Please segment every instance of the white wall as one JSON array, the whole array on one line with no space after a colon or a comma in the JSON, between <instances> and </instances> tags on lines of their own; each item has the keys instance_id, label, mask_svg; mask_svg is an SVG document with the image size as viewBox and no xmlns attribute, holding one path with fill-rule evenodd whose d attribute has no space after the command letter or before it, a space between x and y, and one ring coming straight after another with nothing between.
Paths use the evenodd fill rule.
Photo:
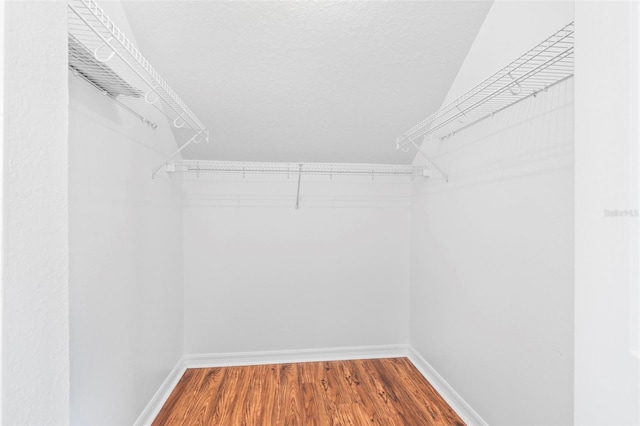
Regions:
<instances>
[{"instance_id":1,"label":"white wall","mask_svg":"<svg viewBox=\"0 0 640 426\"><path fill-rule=\"evenodd\" d=\"M2 339L2 424L39 425L58 425L68 423L69 417L68 216L67 157L67 38L65 25L67 5L63 2L6 2L3 25L5 41L4 144L4 257Z\"/></svg>"},{"instance_id":2,"label":"white wall","mask_svg":"<svg viewBox=\"0 0 640 426\"><path fill-rule=\"evenodd\" d=\"M69 73L70 109L69 136L70 251L71 263L71 423L86 425L119 425L132 424L183 354L182 267L182 227L181 182L177 176L170 178L161 173L155 180L151 179L151 169L166 160L177 147L168 123L159 112L149 106L142 114L160 125L154 130L82 80ZM131 35L119 2L105 2L106 13L127 33Z\"/></svg>"},{"instance_id":3,"label":"white wall","mask_svg":"<svg viewBox=\"0 0 640 426\"><path fill-rule=\"evenodd\" d=\"M322 348L407 343L408 321L410 196L410 183L380 178L334 176L330 182L329 177L303 176L301 208L295 211L296 176L270 176L242 176L203 175L199 178L192 175L184 180L185 353L190 354Z\"/></svg>"},{"instance_id":4,"label":"white wall","mask_svg":"<svg viewBox=\"0 0 640 426\"><path fill-rule=\"evenodd\" d=\"M412 216L411 319L410 343L489 424L572 424L573 413L573 81L569 80L545 93L514 106L442 142L435 140L425 148L451 177L449 183L435 180L415 185ZM448 102L572 20L571 3L495 2L450 92Z\"/></svg>"},{"instance_id":5,"label":"white wall","mask_svg":"<svg viewBox=\"0 0 640 426\"><path fill-rule=\"evenodd\" d=\"M3 147L5 142L4 119L4 104L5 56L4 50L5 40L5 36L4 31L0 31L0 100L0 133ZM3 296L4 288L4 261L0 261L0 422L3 418L2 376L3 366L2 359L3 351L2 347L3 343L3 322L4 300ZM0 205L4 206L5 201L4 192L4 148L0 150ZM4 218L4 207L0 208L0 259L4 259L4 245L5 247L4 232L5 225ZM4 26L5 12L5 2L0 2L0 21Z\"/></svg>"},{"instance_id":6,"label":"white wall","mask_svg":"<svg viewBox=\"0 0 640 426\"><path fill-rule=\"evenodd\" d=\"M631 60L633 26L638 22L632 13L632 2L577 2L576 7L576 180L575 337L575 420L577 424L597 424L636 425L640 423L640 378L639 359L632 354L638 336L632 336L633 322L638 320L637 313L631 311L633 292L637 298L638 282L633 270L639 260L632 247L638 245L637 222L640 218L631 216L605 216L605 210L631 210L640 208L637 203L638 175L633 169L633 155L637 153L638 140L632 129L633 120L631 106L633 81L638 79L637 69L633 72Z\"/></svg>"}]
</instances>

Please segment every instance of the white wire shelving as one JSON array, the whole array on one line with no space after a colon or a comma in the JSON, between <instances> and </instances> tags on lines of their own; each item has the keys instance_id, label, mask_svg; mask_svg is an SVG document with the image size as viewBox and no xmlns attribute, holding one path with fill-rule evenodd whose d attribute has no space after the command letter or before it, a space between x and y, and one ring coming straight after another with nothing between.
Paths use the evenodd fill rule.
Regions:
<instances>
[{"instance_id":1,"label":"white wire shelving","mask_svg":"<svg viewBox=\"0 0 640 426\"><path fill-rule=\"evenodd\" d=\"M551 87L573 76L574 50L574 23L571 22L500 70L479 84L422 121L398 137L396 143L396 148L407 153L412 145L422 154L416 142L436 138L443 140L468 127L516 103L545 91Z\"/></svg>"},{"instance_id":2,"label":"white wire shelving","mask_svg":"<svg viewBox=\"0 0 640 426\"><path fill-rule=\"evenodd\" d=\"M220 173L259 174L320 175L353 175L427 177L429 176L428 168L424 166L384 164L342 163L295 163L261 162L213 161L191 160L185 160L167 163L167 172Z\"/></svg>"},{"instance_id":3,"label":"white wire shelving","mask_svg":"<svg viewBox=\"0 0 640 426\"><path fill-rule=\"evenodd\" d=\"M378 176L409 177L413 179L417 177L427 178L431 175L427 166L383 164L345 163L298 163L264 162L214 161L189 160L170 162L166 165L166 171L170 173L215 173L230 174L228 173L242 174L243 178L247 174L284 174L297 177L297 187L295 209L300 208L300 192L302 175L326 175L331 177L335 175L354 175L369 176L373 179Z\"/></svg>"},{"instance_id":4,"label":"white wire shelving","mask_svg":"<svg viewBox=\"0 0 640 426\"><path fill-rule=\"evenodd\" d=\"M163 114L175 128L192 130L192 136L167 162L172 159L190 143L209 142L209 131L204 125L141 54L135 46L109 18L94 0L68 0L68 21L69 67L75 74L88 82L146 123L155 129L157 124L145 118L141 112L141 105L151 105ZM164 163L154 170L154 174L161 168L168 163Z\"/></svg>"}]
</instances>

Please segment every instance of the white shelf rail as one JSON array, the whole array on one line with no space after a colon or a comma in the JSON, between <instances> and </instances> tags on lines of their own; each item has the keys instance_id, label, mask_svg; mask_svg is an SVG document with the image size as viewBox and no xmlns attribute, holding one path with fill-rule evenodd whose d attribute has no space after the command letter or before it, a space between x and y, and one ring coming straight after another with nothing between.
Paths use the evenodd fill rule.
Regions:
<instances>
[{"instance_id":1,"label":"white shelf rail","mask_svg":"<svg viewBox=\"0 0 640 426\"><path fill-rule=\"evenodd\" d=\"M427 167L423 166L384 164L340 163L299 163L257 162L218 161L185 160L168 163L167 172L220 173L259 174L318 175L347 175L390 176L429 177L429 171Z\"/></svg>"},{"instance_id":2,"label":"white shelf rail","mask_svg":"<svg viewBox=\"0 0 640 426\"><path fill-rule=\"evenodd\" d=\"M417 147L416 142L436 137L442 140L516 103L545 91L551 87L571 77L574 69L574 24L571 22L500 70L458 98L443 107L398 137L396 143L397 149L408 152L411 146Z\"/></svg>"},{"instance_id":3,"label":"white shelf rail","mask_svg":"<svg viewBox=\"0 0 640 426\"><path fill-rule=\"evenodd\" d=\"M109 18L94 0L68 0L69 66L73 73L89 82L107 96L112 98L153 128L158 125L149 121L139 112L141 104L151 105L167 117L172 126L178 129L190 129L194 134L168 161L172 159L190 143L209 142L209 131L204 125L141 54L135 46ZM165 163L153 172L163 167Z\"/></svg>"},{"instance_id":4,"label":"white shelf rail","mask_svg":"<svg viewBox=\"0 0 640 426\"><path fill-rule=\"evenodd\" d=\"M248 174L284 174L297 177L296 209L300 208L300 194L302 175L327 175L331 177L335 175L364 175L369 176L373 179L378 176L408 177L412 178L421 177L425 178L430 176L428 167L424 166L381 164L343 163L298 163L215 161L185 160L167 163L166 168L167 172L172 173L180 172L185 173L227 173Z\"/></svg>"}]
</instances>

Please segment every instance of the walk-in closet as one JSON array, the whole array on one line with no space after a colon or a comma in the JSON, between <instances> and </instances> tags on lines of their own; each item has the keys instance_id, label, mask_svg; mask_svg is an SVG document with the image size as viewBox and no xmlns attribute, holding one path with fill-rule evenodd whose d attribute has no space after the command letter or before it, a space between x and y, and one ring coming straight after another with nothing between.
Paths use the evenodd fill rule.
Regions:
<instances>
[{"instance_id":1,"label":"walk-in closet","mask_svg":"<svg viewBox=\"0 0 640 426\"><path fill-rule=\"evenodd\" d=\"M9 425L435 425L640 425L639 147L640 8L634 1L209 1L57 0L2 2L3 44L2 274L1 423Z\"/></svg>"}]
</instances>

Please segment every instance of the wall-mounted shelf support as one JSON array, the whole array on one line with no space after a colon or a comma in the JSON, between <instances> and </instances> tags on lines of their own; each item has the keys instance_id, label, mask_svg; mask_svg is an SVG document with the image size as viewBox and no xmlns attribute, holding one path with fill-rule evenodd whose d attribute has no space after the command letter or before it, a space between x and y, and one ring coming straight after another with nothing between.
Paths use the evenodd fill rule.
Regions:
<instances>
[{"instance_id":1,"label":"wall-mounted shelf support","mask_svg":"<svg viewBox=\"0 0 640 426\"><path fill-rule=\"evenodd\" d=\"M197 144L203 141L205 137L199 133L194 135L184 144L176 151L163 163L152 170L152 179L155 179L156 174L164 167L167 172L175 172L175 164L172 164L172 169L170 170L168 166L175 157L179 154L187 147L193 143Z\"/></svg>"},{"instance_id":2,"label":"wall-mounted shelf support","mask_svg":"<svg viewBox=\"0 0 640 426\"><path fill-rule=\"evenodd\" d=\"M193 137L162 165L153 171L153 175L191 143L209 140L209 131L142 55L134 45L109 18L94 0L68 0L68 11L69 68L76 74L90 83L104 94L110 97L155 129L159 123L153 123L146 119L143 111L148 111L149 106L153 107L167 118L168 123L177 129L189 130L193 132Z\"/></svg>"},{"instance_id":3,"label":"wall-mounted shelf support","mask_svg":"<svg viewBox=\"0 0 640 426\"><path fill-rule=\"evenodd\" d=\"M429 157L422 151L420 146L417 145L415 141L411 141L412 144L415 148L418 154L420 154L431 166L437 170L439 174L443 177L447 183L449 179L448 174L447 174Z\"/></svg>"},{"instance_id":4,"label":"wall-mounted shelf support","mask_svg":"<svg viewBox=\"0 0 640 426\"><path fill-rule=\"evenodd\" d=\"M418 147L417 141L436 138L443 140L468 127L514 104L541 93L573 76L574 40L574 24L571 22L549 37L485 80L453 101L444 106L397 138L396 148L407 153L411 146ZM444 176L434 163L426 159Z\"/></svg>"}]
</instances>

